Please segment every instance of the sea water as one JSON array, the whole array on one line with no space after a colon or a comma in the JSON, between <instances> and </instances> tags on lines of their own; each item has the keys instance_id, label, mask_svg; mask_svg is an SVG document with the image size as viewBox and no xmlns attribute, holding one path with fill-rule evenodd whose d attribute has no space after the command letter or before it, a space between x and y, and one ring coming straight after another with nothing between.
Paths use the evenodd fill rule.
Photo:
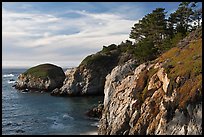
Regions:
<instances>
[{"instance_id":1,"label":"sea water","mask_svg":"<svg viewBox=\"0 0 204 137\"><path fill-rule=\"evenodd\" d=\"M17 134L30 135L68 135L91 134L96 134L98 120L89 118L90 117L85 116L85 112L89 109L95 104L104 99L100 96L82 97L58 97L52 96L48 93L44 92L29 92L25 93L19 91L12 87L17 79L18 75L27 69L2 69L2 135L13 135Z\"/></svg>"}]
</instances>

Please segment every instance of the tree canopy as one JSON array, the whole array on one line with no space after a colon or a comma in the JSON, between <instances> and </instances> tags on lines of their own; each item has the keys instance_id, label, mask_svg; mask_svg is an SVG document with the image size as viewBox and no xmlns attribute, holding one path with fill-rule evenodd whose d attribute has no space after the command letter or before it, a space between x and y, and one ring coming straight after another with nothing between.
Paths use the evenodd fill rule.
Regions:
<instances>
[{"instance_id":1,"label":"tree canopy","mask_svg":"<svg viewBox=\"0 0 204 137\"><path fill-rule=\"evenodd\" d=\"M184 37L190 32L198 27L202 26L201 22L202 16L202 8L198 8L197 2L181 2L178 7L176 11L170 14L168 18L166 16L167 13L164 8L157 8L150 13L146 15L140 20L136 23L135 23L130 32L129 38L136 40L135 41L136 46L141 44L142 41L147 40L147 39L152 41L153 43L154 48L158 49L158 53L160 53L165 49L172 47L169 45L173 44L177 44L174 42L177 42ZM145 47L148 44L144 44Z\"/></svg>"}]
</instances>

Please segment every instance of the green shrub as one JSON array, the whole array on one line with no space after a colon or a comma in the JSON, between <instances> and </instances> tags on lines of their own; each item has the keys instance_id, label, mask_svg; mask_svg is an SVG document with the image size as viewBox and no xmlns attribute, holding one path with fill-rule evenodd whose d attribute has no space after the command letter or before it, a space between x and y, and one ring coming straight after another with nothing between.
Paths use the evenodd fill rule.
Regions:
<instances>
[{"instance_id":1,"label":"green shrub","mask_svg":"<svg viewBox=\"0 0 204 137\"><path fill-rule=\"evenodd\" d=\"M109 51L117 49L117 45L113 44L109 45L108 47L104 46L103 47L102 51L100 52L104 53L111 52Z\"/></svg>"},{"instance_id":2,"label":"green shrub","mask_svg":"<svg viewBox=\"0 0 204 137\"><path fill-rule=\"evenodd\" d=\"M144 61L151 60L155 58L157 54L157 48L155 48L152 40L148 39L144 39L144 40L136 44L136 46L134 50L134 54L135 58L143 62Z\"/></svg>"},{"instance_id":3,"label":"green shrub","mask_svg":"<svg viewBox=\"0 0 204 137\"><path fill-rule=\"evenodd\" d=\"M121 43L121 44L118 45L118 49L122 52L125 53L125 52L129 53L133 51L135 46L131 41L127 40L126 41Z\"/></svg>"},{"instance_id":4,"label":"green shrub","mask_svg":"<svg viewBox=\"0 0 204 137\"><path fill-rule=\"evenodd\" d=\"M163 52L168 50L173 47L173 46L172 42L170 38L167 38L163 40L161 45L159 47L160 52Z\"/></svg>"}]
</instances>

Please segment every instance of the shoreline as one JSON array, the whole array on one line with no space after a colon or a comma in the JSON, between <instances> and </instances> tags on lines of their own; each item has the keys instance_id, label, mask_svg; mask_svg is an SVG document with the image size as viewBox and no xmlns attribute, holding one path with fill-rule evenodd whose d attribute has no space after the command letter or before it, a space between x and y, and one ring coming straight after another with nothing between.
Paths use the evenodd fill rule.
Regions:
<instances>
[{"instance_id":1,"label":"shoreline","mask_svg":"<svg viewBox=\"0 0 204 137\"><path fill-rule=\"evenodd\" d=\"M82 133L78 134L81 135L98 135L98 131L97 130L95 131L89 131Z\"/></svg>"}]
</instances>

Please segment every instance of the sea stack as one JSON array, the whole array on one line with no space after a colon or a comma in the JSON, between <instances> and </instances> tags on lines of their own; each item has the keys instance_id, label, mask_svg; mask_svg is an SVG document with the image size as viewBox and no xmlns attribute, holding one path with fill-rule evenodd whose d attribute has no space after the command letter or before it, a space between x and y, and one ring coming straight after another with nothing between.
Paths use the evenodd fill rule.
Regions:
<instances>
[{"instance_id":1,"label":"sea stack","mask_svg":"<svg viewBox=\"0 0 204 137\"><path fill-rule=\"evenodd\" d=\"M62 68L52 64L42 64L37 66L36 66L29 69L25 72L19 75L15 86L16 89L24 90L27 89L32 90L47 91L51 91L56 88L60 88L63 84L64 78L65 80L65 75L62 69Z\"/></svg>"}]
</instances>

